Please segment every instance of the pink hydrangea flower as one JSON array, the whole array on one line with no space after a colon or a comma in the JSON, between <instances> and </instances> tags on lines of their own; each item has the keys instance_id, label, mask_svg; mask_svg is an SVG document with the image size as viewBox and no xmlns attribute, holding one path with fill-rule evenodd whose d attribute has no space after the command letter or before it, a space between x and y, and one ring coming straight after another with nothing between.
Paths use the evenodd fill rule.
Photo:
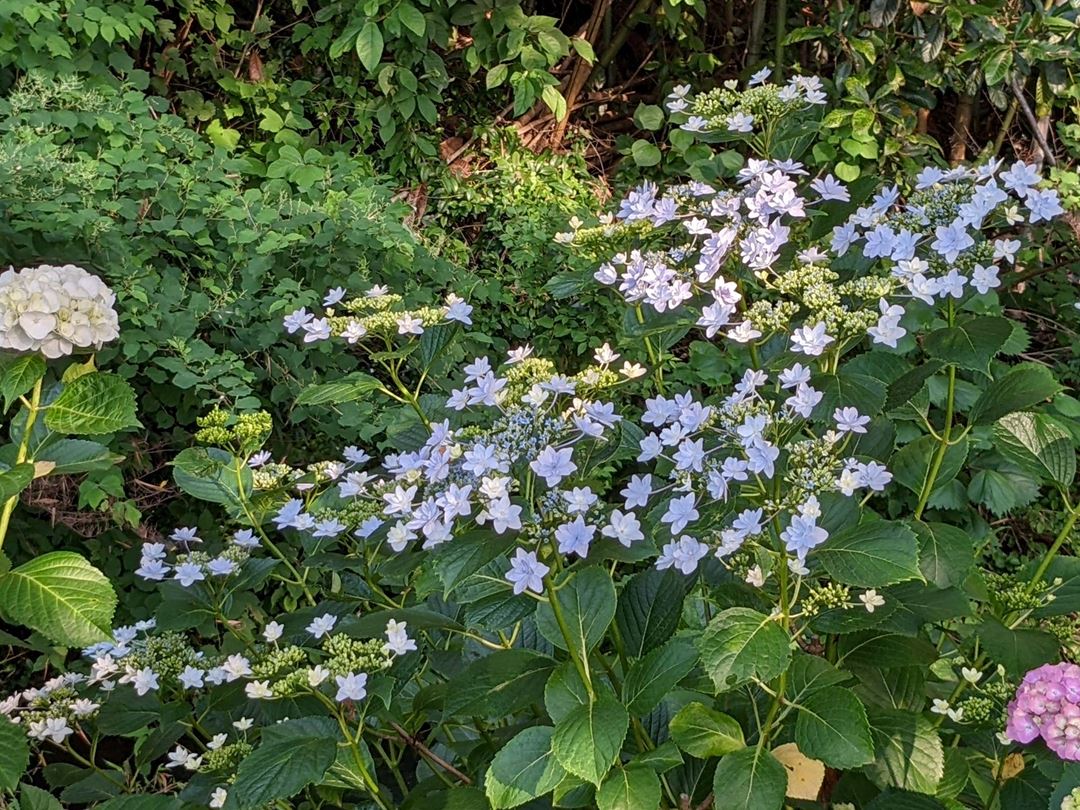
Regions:
<instances>
[{"instance_id":1,"label":"pink hydrangea flower","mask_svg":"<svg viewBox=\"0 0 1080 810\"><path fill-rule=\"evenodd\" d=\"M1069 663L1044 665L1027 673L1007 709L1006 735L1013 741L1027 744L1040 736L1050 749L1062 759L1080 761L1080 666Z\"/></svg>"}]
</instances>

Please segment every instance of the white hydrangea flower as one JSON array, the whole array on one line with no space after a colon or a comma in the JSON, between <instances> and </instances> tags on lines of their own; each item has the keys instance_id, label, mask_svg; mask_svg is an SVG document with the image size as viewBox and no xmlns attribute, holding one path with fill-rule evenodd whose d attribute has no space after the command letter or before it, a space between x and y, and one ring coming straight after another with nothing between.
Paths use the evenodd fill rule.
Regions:
<instances>
[{"instance_id":1,"label":"white hydrangea flower","mask_svg":"<svg viewBox=\"0 0 1080 810\"><path fill-rule=\"evenodd\" d=\"M99 349L105 343L117 338L119 334L118 316L114 308L115 295L101 279L74 265L53 266L42 265L18 270L11 268L0 274L0 348L22 352L38 352L51 359L68 355L79 349Z\"/></svg>"}]
</instances>

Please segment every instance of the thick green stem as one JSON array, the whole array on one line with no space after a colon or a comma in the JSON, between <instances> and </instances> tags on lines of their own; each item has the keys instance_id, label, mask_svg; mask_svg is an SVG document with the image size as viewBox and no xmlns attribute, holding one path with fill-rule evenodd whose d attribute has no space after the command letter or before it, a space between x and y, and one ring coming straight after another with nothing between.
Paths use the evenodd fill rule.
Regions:
<instances>
[{"instance_id":1,"label":"thick green stem","mask_svg":"<svg viewBox=\"0 0 1080 810\"><path fill-rule=\"evenodd\" d=\"M553 579L549 575L544 578L545 588L554 617L566 644L568 652L584 684L591 701L595 701L595 694L591 679L591 674L587 662L578 654L564 613L558 597Z\"/></svg>"},{"instance_id":2,"label":"thick green stem","mask_svg":"<svg viewBox=\"0 0 1080 810\"><path fill-rule=\"evenodd\" d=\"M27 416L15 461L16 466L27 461L30 440L40 407L43 380L39 378L34 386L27 410ZM0 513L0 549L2 549L9 527L11 516L18 501L17 493L6 500Z\"/></svg>"},{"instance_id":3,"label":"thick green stem","mask_svg":"<svg viewBox=\"0 0 1080 810\"><path fill-rule=\"evenodd\" d=\"M926 478L920 493L919 501L914 514L915 519L920 519L932 493L944 459L950 445L950 437L954 414L956 379L956 370L954 366L950 366L948 372L948 382L945 423Z\"/></svg>"}]
</instances>

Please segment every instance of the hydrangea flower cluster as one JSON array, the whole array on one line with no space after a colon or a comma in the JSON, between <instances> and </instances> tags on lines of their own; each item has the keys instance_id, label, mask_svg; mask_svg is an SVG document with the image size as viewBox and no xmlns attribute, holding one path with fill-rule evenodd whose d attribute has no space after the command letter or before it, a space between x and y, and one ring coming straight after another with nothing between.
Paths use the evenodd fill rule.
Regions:
<instances>
[{"instance_id":1,"label":"hydrangea flower cluster","mask_svg":"<svg viewBox=\"0 0 1080 810\"><path fill-rule=\"evenodd\" d=\"M164 542L143 543L140 564L135 572L137 576L149 581L176 580L182 587L189 587L199 582L227 577L237 572L249 557L252 549L259 547L260 541L250 529L239 530L233 535L232 543L215 556L196 548L203 542L194 527L183 527L174 531L170 536L173 548L179 552L172 564L167 561L168 553Z\"/></svg>"},{"instance_id":2,"label":"hydrangea flower cluster","mask_svg":"<svg viewBox=\"0 0 1080 810\"><path fill-rule=\"evenodd\" d=\"M638 462L657 461L656 473L634 476L623 491L626 508L646 508L654 498L664 510L659 519L672 535L657 561L657 568L674 567L688 575L711 550L720 559L737 552L747 540L762 538L771 522L780 529L779 536L791 556L792 569L803 574L806 555L830 536L817 522L822 512L818 496L833 491L849 497L859 490L882 491L893 477L883 465L843 455L852 436L864 433L870 420L851 407L834 409L831 428L816 436L806 423L824 395L811 385L811 370L797 363L781 372L772 387L764 371L749 370L719 405L705 405L688 394L647 399L643 421L654 429L641 440ZM683 532L693 525L696 537Z\"/></svg>"},{"instance_id":3,"label":"hydrangea flower cluster","mask_svg":"<svg viewBox=\"0 0 1080 810\"><path fill-rule=\"evenodd\" d=\"M244 683L244 695L251 700L274 700L316 694L335 705L366 700L368 679L389 668L397 657L418 649L415 641L408 636L406 622L388 621L384 639L358 640L335 630L340 618L330 613L316 617L289 643L284 643L285 627L274 620L263 627L262 642L249 644L243 652L212 654L194 648L181 632L157 632L154 620L115 629L112 638L83 650L84 657L91 662L88 674L71 672L0 700L0 716L23 727L31 740L63 746L70 735L80 733L80 723L94 719L119 688L130 688L136 695L159 694L165 699L197 700L208 690L223 684ZM256 723L245 716L231 723L238 735L231 743L228 732L220 732L203 741L192 731L198 752L181 743L166 755L165 770L181 769L219 776L230 773L253 750L245 735ZM225 803L226 787L219 787L213 794L219 807Z\"/></svg>"},{"instance_id":4,"label":"hydrangea flower cluster","mask_svg":"<svg viewBox=\"0 0 1080 810\"><path fill-rule=\"evenodd\" d=\"M835 351L869 336L874 343L894 348L907 333L902 323L907 308L915 302L929 304L990 293L998 287L1003 266L1013 263L1021 241L1007 236L1019 226L1047 221L1064 213L1056 190L1039 188L1042 179L1036 167L1020 162L1007 169L996 159L976 168L923 169L905 198L896 184L879 190L836 226L818 236L813 220L840 216L833 203L852 203L852 191L830 174L808 181L808 170L795 160L749 159L737 173L735 188L717 188L705 182L691 182L663 190L649 181L628 193L615 214L602 217L598 228L578 227L558 239L605 259L594 274L597 282L617 289L629 304L663 313L688 307L709 339L719 334L737 343L763 343L777 334L788 334L792 350L812 357ZM764 85L740 94L730 87L699 97L723 110L707 119L698 115L696 131L724 126L723 117L742 98ZM668 107L680 114L688 107L688 88L678 88ZM790 95L803 79L799 76L782 91ZM730 118L753 118L749 112L735 111ZM813 95L816 104L820 88L806 90Z\"/></svg>"},{"instance_id":5,"label":"hydrangea flower cluster","mask_svg":"<svg viewBox=\"0 0 1080 810\"><path fill-rule=\"evenodd\" d=\"M666 106L682 130L699 133L726 133L747 135L776 124L785 117L810 107L822 105L828 101L820 77L798 75L791 77L783 87L768 82L772 72L767 66L751 76L746 88L740 91L735 80L728 81L716 89L694 96L689 85L677 85L666 99Z\"/></svg>"},{"instance_id":6,"label":"hydrangea flower cluster","mask_svg":"<svg viewBox=\"0 0 1080 810\"><path fill-rule=\"evenodd\" d=\"M0 348L21 352L37 352L51 359L69 355L79 349L96 349L119 336L118 316L114 308L115 295L98 277L75 265L52 266L41 265L17 270L11 268L0 274Z\"/></svg>"},{"instance_id":7,"label":"hydrangea flower cluster","mask_svg":"<svg viewBox=\"0 0 1080 810\"><path fill-rule=\"evenodd\" d=\"M1007 709L1006 735L1011 741L1026 744L1041 736L1048 748L1062 759L1080 761L1080 666L1071 663L1045 664L1027 673Z\"/></svg>"},{"instance_id":8,"label":"hydrangea flower cluster","mask_svg":"<svg viewBox=\"0 0 1080 810\"><path fill-rule=\"evenodd\" d=\"M386 286L376 285L360 296L348 298L345 288L336 288L328 292L323 301L325 312L320 316L301 308L286 315L282 323L289 334L302 333L304 343L320 342L335 337L341 338L350 344L356 344L368 338L386 339L395 335L413 337L423 334L424 330L440 323L453 322L471 326L472 306L452 293L447 296L444 305L411 310L402 308L403 296L389 291Z\"/></svg>"},{"instance_id":9,"label":"hydrangea flower cluster","mask_svg":"<svg viewBox=\"0 0 1080 810\"><path fill-rule=\"evenodd\" d=\"M596 536L610 536L627 545L643 536L635 530L636 519L619 512L604 516L599 497L589 486L575 486L585 464L576 452L579 445L605 441L620 419L613 403L594 398L623 382L642 375L645 369L627 362L617 372L613 365L620 357L606 345L595 353L596 364L571 377L557 374L551 361L532 357L528 347L511 351L507 362L498 373L487 358L478 358L465 367L465 386L452 392L446 404L474 421L454 430L447 421L435 424L425 444L415 451L387 455L380 464L386 472L371 472L354 468L368 459L353 448L350 465L335 464L332 490L339 503L326 509L327 498L290 499L273 518L278 528L302 530L317 538L338 536L352 529L359 538L384 538L393 552L401 552L415 543L428 550L475 525L488 528L498 535L517 531L522 545L531 548L525 558L531 572L541 570L535 552L545 542L560 554L585 555ZM524 577L520 555L510 574L510 581L536 591L542 590L533 577Z\"/></svg>"}]
</instances>

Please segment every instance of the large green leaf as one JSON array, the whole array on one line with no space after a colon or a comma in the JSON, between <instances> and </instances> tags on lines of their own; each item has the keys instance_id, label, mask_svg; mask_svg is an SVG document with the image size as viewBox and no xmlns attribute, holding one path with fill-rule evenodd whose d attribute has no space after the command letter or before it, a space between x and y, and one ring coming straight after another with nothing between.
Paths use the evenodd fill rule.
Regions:
<instances>
[{"instance_id":1,"label":"large green leaf","mask_svg":"<svg viewBox=\"0 0 1080 810\"><path fill-rule=\"evenodd\" d=\"M921 576L918 563L917 544L915 534L903 523L888 521L869 521L834 534L813 555L837 582L858 587L879 587Z\"/></svg>"},{"instance_id":2,"label":"large green leaf","mask_svg":"<svg viewBox=\"0 0 1080 810\"><path fill-rule=\"evenodd\" d=\"M976 630L986 652L994 663L1002 665L1010 676L1019 679L1024 673L1041 665L1058 659L1060 643L1056 637L1047 632L1026 628L1010 629L993 617L987 617Z\"/></svg>"},{"instance_id":3,"label":"large green leaf","mask_svg":"<svg viewBox=\"0 0 1080 810\"><path fill-rule=\"evenodd\" d=\"M49 471L50 475L74 474L107 468L123 460L123 456L114 453L101 443L92 440L65 438L47 444L33 454L35 461L52 462L55 466Z\"/></svg>"},{"instance_id":4,"label":"large green leaf","mask_svg":"<svg viewBox=\"0 0 1080 810\"><path fill-rule=\"evenodd\" d=\"M38 354L28 354L6 359L0 366L0 392L3 396L3 409L5 413L14 400L31 390L37 381L43 377L47 366L44 361Z\"/></svg>"},{"instance_id":5,"label":"large green leaf","mask_svg":"<svg viewBox=\"0 0 1080 810\"><path fill-rule=\"evenodd\" d=\"M450 543L446 543L437 548L433 556L433 563L435 574L444 585L444 597L448 597L456 587L497 557L514 546L517 537L510 532L494 537L490 531L478 531L468 533Z\"/></svg>"},{"instance_id":6,"label":"large green leaf","mask_svg":"<svg viewBox=\"0 0 1080 810\"><path fill-rule=\"evenodd\" d=\"M373 20L368 20L361 29L356 39L355 48L360 61L369 73L373 73L380 63L384 48L384 40L378 23Z\"/></svg>"},{"instance_id":7,"label":"large green leaf","mask_svg":"<svg viewBox=\"0 0 1080 810\"><path fill-rule=\"evenodd\" d=\"M787 788L787 772L783 765L768 752L756 745L730 753L722 758L715 771L713 784L716 807L726 810L780 810L783 806Z\"/></svg>"},{"instance_id":8,"label":"large green leaf","mask_svg":"<svg viewBox=\"0 0 1080 810\"><path fill-rule=\"evenodd\" d=\"M724 755L743 748L745 744L743 732L738 722L733 718L695 701L683 706L671 720L669 726L671 737L682 750L695 757L702 759Z\"/></svg>"},{"instance_id":9,"label":"large green leaf","mask_svg":"<svg viewBox=\"0 0 1080 810\"><path fill-rule=\"evenodd\" d=\"M270 739L264 739L254 752L242 760L237 770L236 780L229 790L229 801L242 810L262 807L279 799L290 799L308 785L319 782L336 759L338 740L331 723L323 727L311 720L325 720L329 723L329 718L298 718L278 725Z\"/></svg>"},{"instance_id":10,"label":"large green leaf","mask_svg":"<svg viewBox=\"0 0 1080 810\"><path fill-rule=\"evenodd\" d=\"M619 597L615 621L628 656L639 657L669 640L677 627L690 579L671 569L661 571L654 568L650 568L635 575L625 584Z\"/></svg>"},{"instance_id":11,"label":"large green leaf","mask_svg":"<svg viewBox=\"0 0 1080 810\"><path fill-rule=\"evenodd\" d=\"M39 788L24 783L19 786L19 810L63 810L62 806L58 800L47 792Z\"/></svg>"},{"instance_id":12,"label":"large green leaf","mask_svg":"<svg viewBox=\"0 0 1080 810\"><path fill-rule=\"evenodd\" d=\"M560 585L556 594L565 621L568 626L570 641L578 655L584 656L600 641L615 615L617 600L614 584L609 574L599 567L592 566L577 571L566 581ZM560 649L567 649L567 644L550 604L545 602L538 605L536 615L537 628L546 639Z\"/></svg>"},{"instance_id":13,"label":"large green leaf","mask_svg":"<svg viewBox=\"0 0 1080 810\"><path fill-rule=\"evenodd\" d=\"M49 429L61 433L80 435L93 435L108 434L129 428L141 426L136 416L135 390L124 380L115 374L100 372L83 375L65 384L59 395L48 407L45 413L45 424Z\"/></svg>"},{"instance_id":14,"label":"large green leaf","mask_svg":"<svg viewBox=\"0 0 1080 810\"><path fill-rule=\"evenodd\" d=\"M600 693L596 700L574 710L559 722L556 727L552 743L554 752L560 763L567 771L595 785L599 786L618 757L629 726L629 716L625 708L613 697Z\"/></svg>"},{"instance_id":15,"label":"large green leaf","mask_svg":"<svg viewBox=\"0 0 1080 810\"><path fill-rule=\"evenodd\" d=\"M0 471L0 503L17 496L21 491L27 487L34 477L34 465L30 463L20 463L7 470Z\"/></svg>"},{"instance_id":16,"label":"large green leaf","mask_svg":"<svg viewBox=\"0 0 1080 810\"><path fill-rule=\"evenodd\" d=\"M4 716L0 716L0 790L14 790L27 767L29 762L29 748L25 730L22 726L12 723Z\"/></svg>"},{"instance_id":17,"label":"large green leaf","mask_svg":"<svg viewBox=\"0 0 1080 810\"><path fill-rule=\"evenodd\" d=\"M1053 396L1061 390L1061 386L1047 367L1038 364L1027 363L1015 367L1002 377L997 379L986 388L972 407L969 416L970 423L977 425L991 424L999 418L1013 412L1026 409Z\"/></svg>"},{"instance_id":18,"label":"large green leaf","mask_svg":"<svg viewBox=\"0 0 1080 810\"><path fill-rule=\"evenodd\" d=\"M874 708L867 712L875 746L875 761L867 767L867 775L881 787L892 786L920 793L934 794L944 774L944 751L938 732L930 721L920 714L878 708Z\"/></svg>"},{"instance_id":19,"label":"large green leaf","mask_svg":"<svg viewBox=\"0 0 1080 810\"><path fill-rule=\"evenodd\" d=\"M379 380L369 375L359 372L354 372L332 382L308 385L300 392L295 401L295 405L336 405L354 401L362 398L366 395L383 387Z\"/></svg>"},{"instance_id":20,"label":"large green leaf","mask_svg":"<svg viewBox=\"0 0 1080 810\"><path fill-rule=\"evenodd\" d=\"M1041 478L1050 480L1063 487L1071 484L1076 472L1076 455L1070 434L1053 420L1043 415L1025 412L1015 412L1000 418L995 424L993 429L995 445L1001 453L1024 469Z\"/></svg>"},{"instance_id":21,"label":"large green leaf","mask_svg":"<svg viewBox=\"0 0 1080 810\"><path fill-rule=\"evenodd\" d=\"M493 810L516 807L550 792L562 781L567 774L552 752L553 729L549 727L533 726L520 732L495 755L485 778L485 791Z\"/></svg>"},{"instance_id":22,"label":"large green leaf","mask_svg":"<svg viewBox=\"0 0 1080 810\"><path fill-rule=\"evenodd\" d=\"M857 768L872 761L874 757L874 747L864 706L851 690L837 686L831 686L812 693L799 705L795 731L795 739L800 751L808 757L819 760L832 767L839 769Z\"/></svg>"},{"instance_id":23,"label":"large green leaf","mask_svg":"<svg viewBox=\"0 0 1080 810\"><path fill-rule=\"evenodd\" d=\"M924 579L940 588L962 585L974 564L974 541L965 531L947 524L912 521L909 525L914 529L918 543L919 566Z\"/></svg>"},{"instance_id":24,"label":"large green leaf","mask_svg":"<svg viewBox=\"0 0 1080 810\"><path fill-rule=\"evenodd\" d=\"M871 630L866 632L847 635L840 638L839 642L840 658L837 664L849 667L898 667L921 664L927 665L937 660L938 652L934 646L924 639L884 630Z\"/></svg>"},{"instance_id":25,"label":"large green leaf","mask_svg":"<svg viewBox=\"0 0 1080 810\"><path fill-rule=\"evenodd\" d=\"M614 769L596 793L596 803L598 810L655 810L660 806L661 796L661 788L659 778L654 770L642 765Z\"/></svg>"},{"instance_id":26,"label":"large green leaf","mask_svg":"<svg viewBox=\"0 0 1080 810\"><path fill-rule=\"evenodd\" d=\"M921 492L930 473L934 456L940 444L933 436L926 435L918 438L899 449L888 464L896 482L908 488L918 496ZM946 449L936 473L932 491L937 491L954 479L963 468L968 453L968 442L966 437Z\"/></svg>"},{"instance_id":27,"label":"large green leaf","mask_svg":"<svg viewBox=\"0 0 1080 810\"><path fill-rule=\"evenodd\" d=\"M0 576L0 610L10 621L33 628L55 641L66 646L85 646L109 637L117 598L107 578L82 557L72 552L58 551L42 555Z\"/></svg>"},{"instance_id":28,"label":"large green leaf","mask_svg":"<svg viewBox=\"0 0 1080 810\"><path fill-rule=\"evenodd\" d=\"M244 501L251 496L253 489L253 472L243 460L222 449L195 447L182 450L173 460L173 477L178 486L187 493L201 500L224 505L236 513L241 511Z\"/></svg>"},{"instance_id":29,"label":"large green leaf","mask_svg":"<svg viewBox=\"0 0 1080 810\"><path fill-rule=\"evenodd\" d=\"M926 336L923 346L930 357L961 368L986 373L991 359L1000 350L1012 333L1012 326L1008 319L995 316L973 318L958 326L939 329Z\"/></svg>"},{"instance_id":30,"label":"large green leaf","mask_svg":"<svg viewBox=\"0 0 1080 810\"><path fill-rule=\"evenodd\" d=\"M677 638L654 650L630 666L623 684L623 700L631 714L641 716L648 714L678 682L690 672L697 660L697 650L686 640Z\"/></svg>"},{"instance_id":31,"label":"large green leaf","mask_svg":"<svg viewBox=\"0 0 1080 810\"><path fill-rule=\"evenodd\" d=\"M787 668L791 655L788 635L774 619L747 608L736 607L721 612L709 624L698 642L702 665L712 680L718 693L730 690L755 678L766 681L778 676Z\"/></svg>"},{"instance_id":32,"label":"large green leaf","mask_svg":"<svg viewBox=\"0 0 1080 810\"><path fill-rule=\"evenodd\" d=\"M555 666L553 658L525 649L509 649L497 651L471 664L447 683L444 709L448 715L488 717L503 717L532 702L541 702L545 683Z\"/></svg>"}]
</instances>

